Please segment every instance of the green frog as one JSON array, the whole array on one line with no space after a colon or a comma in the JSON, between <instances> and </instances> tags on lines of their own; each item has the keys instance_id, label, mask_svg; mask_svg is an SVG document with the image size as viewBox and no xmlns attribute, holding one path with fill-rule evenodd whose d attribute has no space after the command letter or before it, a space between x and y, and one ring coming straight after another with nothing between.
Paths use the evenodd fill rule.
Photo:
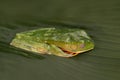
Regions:
<instances>
[{"instance_id":1,"label":"green frog","mask_svg":"<svg viewBox=\"0 0 120 80\"><path fill-rule=\"evenodd\" d=\"M18 48L24 49L25 50L34 52L40 54L47 54L54 55L62 57L72 57L84 52L88 51L94 48L94 44L93 40L89 37L85 31L81 29L71 28L56 28L53 27L49 28L43 28L27 31L19 33L16 34L15 38L11 41L10 45L14 46Z\"/></svg>"}]
</instances>

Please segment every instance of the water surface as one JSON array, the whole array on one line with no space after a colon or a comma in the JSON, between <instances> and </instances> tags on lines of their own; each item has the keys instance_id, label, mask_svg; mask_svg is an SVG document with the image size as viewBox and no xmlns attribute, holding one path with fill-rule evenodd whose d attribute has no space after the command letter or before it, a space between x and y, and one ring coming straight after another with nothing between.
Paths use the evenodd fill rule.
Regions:
<instances>
[{"instance_id":1,"label":"water surface","mask_svg":"<svg viewBox=\"0 0 120 80\"><path fill-rule=\"evenodd\" d=\"M120 75L119 77L120 71L120 36L120 9L119 11L120 5L119 6L120 1L118 0L103 0L99 1L93 0L73 0L75 1L69 0L32 0L28 1L28 0L24 1L20 0L21 1L13 0L7 0L3 1L0 1L0 80L68 80L66 79L73 80L120 80ZM63 58L55 56L45 55L34 55L33 53L18 49L11 46L9 44L14 37L16 33L39 28L44 27L57 27L62 28L60 27L80 28L86 30L88 34L92 37L95 42L95 49L91 51L84 53L72 58Z\"/></svg>"}]
</instances>

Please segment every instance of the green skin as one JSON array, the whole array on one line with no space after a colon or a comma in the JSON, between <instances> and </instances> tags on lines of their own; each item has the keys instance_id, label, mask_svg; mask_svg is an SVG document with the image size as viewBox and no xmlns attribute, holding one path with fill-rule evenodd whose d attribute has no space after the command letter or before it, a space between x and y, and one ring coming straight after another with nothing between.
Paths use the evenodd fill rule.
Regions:
<instances>
[{"instance_id":1,"label":"green skin","mask_svg":"<svg viewBox=\"0 0 120 80\"><path fill-rule=\"evenodd\" d=\"M26 50L42 54L50 54L63 57L71 57L76 55L80 53L88 51L94 48L94 44L92 40L87 34L84 30L78 29L62 28L58 29L60 28L41 28L39 29L33 30L20 33L17 33L15 38L14 38L10 44L13 46Z\"/></svg>"}]
</instances>

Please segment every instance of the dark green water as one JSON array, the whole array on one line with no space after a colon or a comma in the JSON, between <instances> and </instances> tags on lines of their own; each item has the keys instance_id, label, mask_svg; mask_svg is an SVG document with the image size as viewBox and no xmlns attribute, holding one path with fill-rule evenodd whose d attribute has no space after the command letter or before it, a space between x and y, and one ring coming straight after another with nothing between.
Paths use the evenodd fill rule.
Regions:
<instances>
[{"instance_id":1,"label":"dark green water","mask_svg":"<svg viewBox=\"0 0 120 80\"><path fill-rule=\"evenodd\" d=\"M1 0L0 3L0 80L69 80L120 80L120 1L118 0L73 0L22 0L16 1L18 0ZM85 29L94 40L96 45L94 50L91 51L77 56L72 58L63 58L55 56L43 55L37 56L39 55L34 55L33 53L21 50L13 47L9 45L10 41L12 40L16 33L28 30L36 29L44 26L67 27L75 27Z\"/></svg>"}]
</instances>

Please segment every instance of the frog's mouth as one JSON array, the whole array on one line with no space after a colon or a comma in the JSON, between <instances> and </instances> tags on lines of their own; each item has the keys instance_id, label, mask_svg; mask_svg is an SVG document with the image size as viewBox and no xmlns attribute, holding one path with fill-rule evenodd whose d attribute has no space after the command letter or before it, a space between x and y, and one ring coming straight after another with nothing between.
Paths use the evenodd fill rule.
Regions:
<instances>
[{"instance_id":1,"label":"frog's mouth","mask_svg":"<svg viewBox=\"0 0 120 80\"><path fill-rule=\"evenodd\" d=\"M73 52L66 50L63 48L59 47L64 53L73 55L77 55L78 53L77 52Z\"/></svg>"}]
</instances>

